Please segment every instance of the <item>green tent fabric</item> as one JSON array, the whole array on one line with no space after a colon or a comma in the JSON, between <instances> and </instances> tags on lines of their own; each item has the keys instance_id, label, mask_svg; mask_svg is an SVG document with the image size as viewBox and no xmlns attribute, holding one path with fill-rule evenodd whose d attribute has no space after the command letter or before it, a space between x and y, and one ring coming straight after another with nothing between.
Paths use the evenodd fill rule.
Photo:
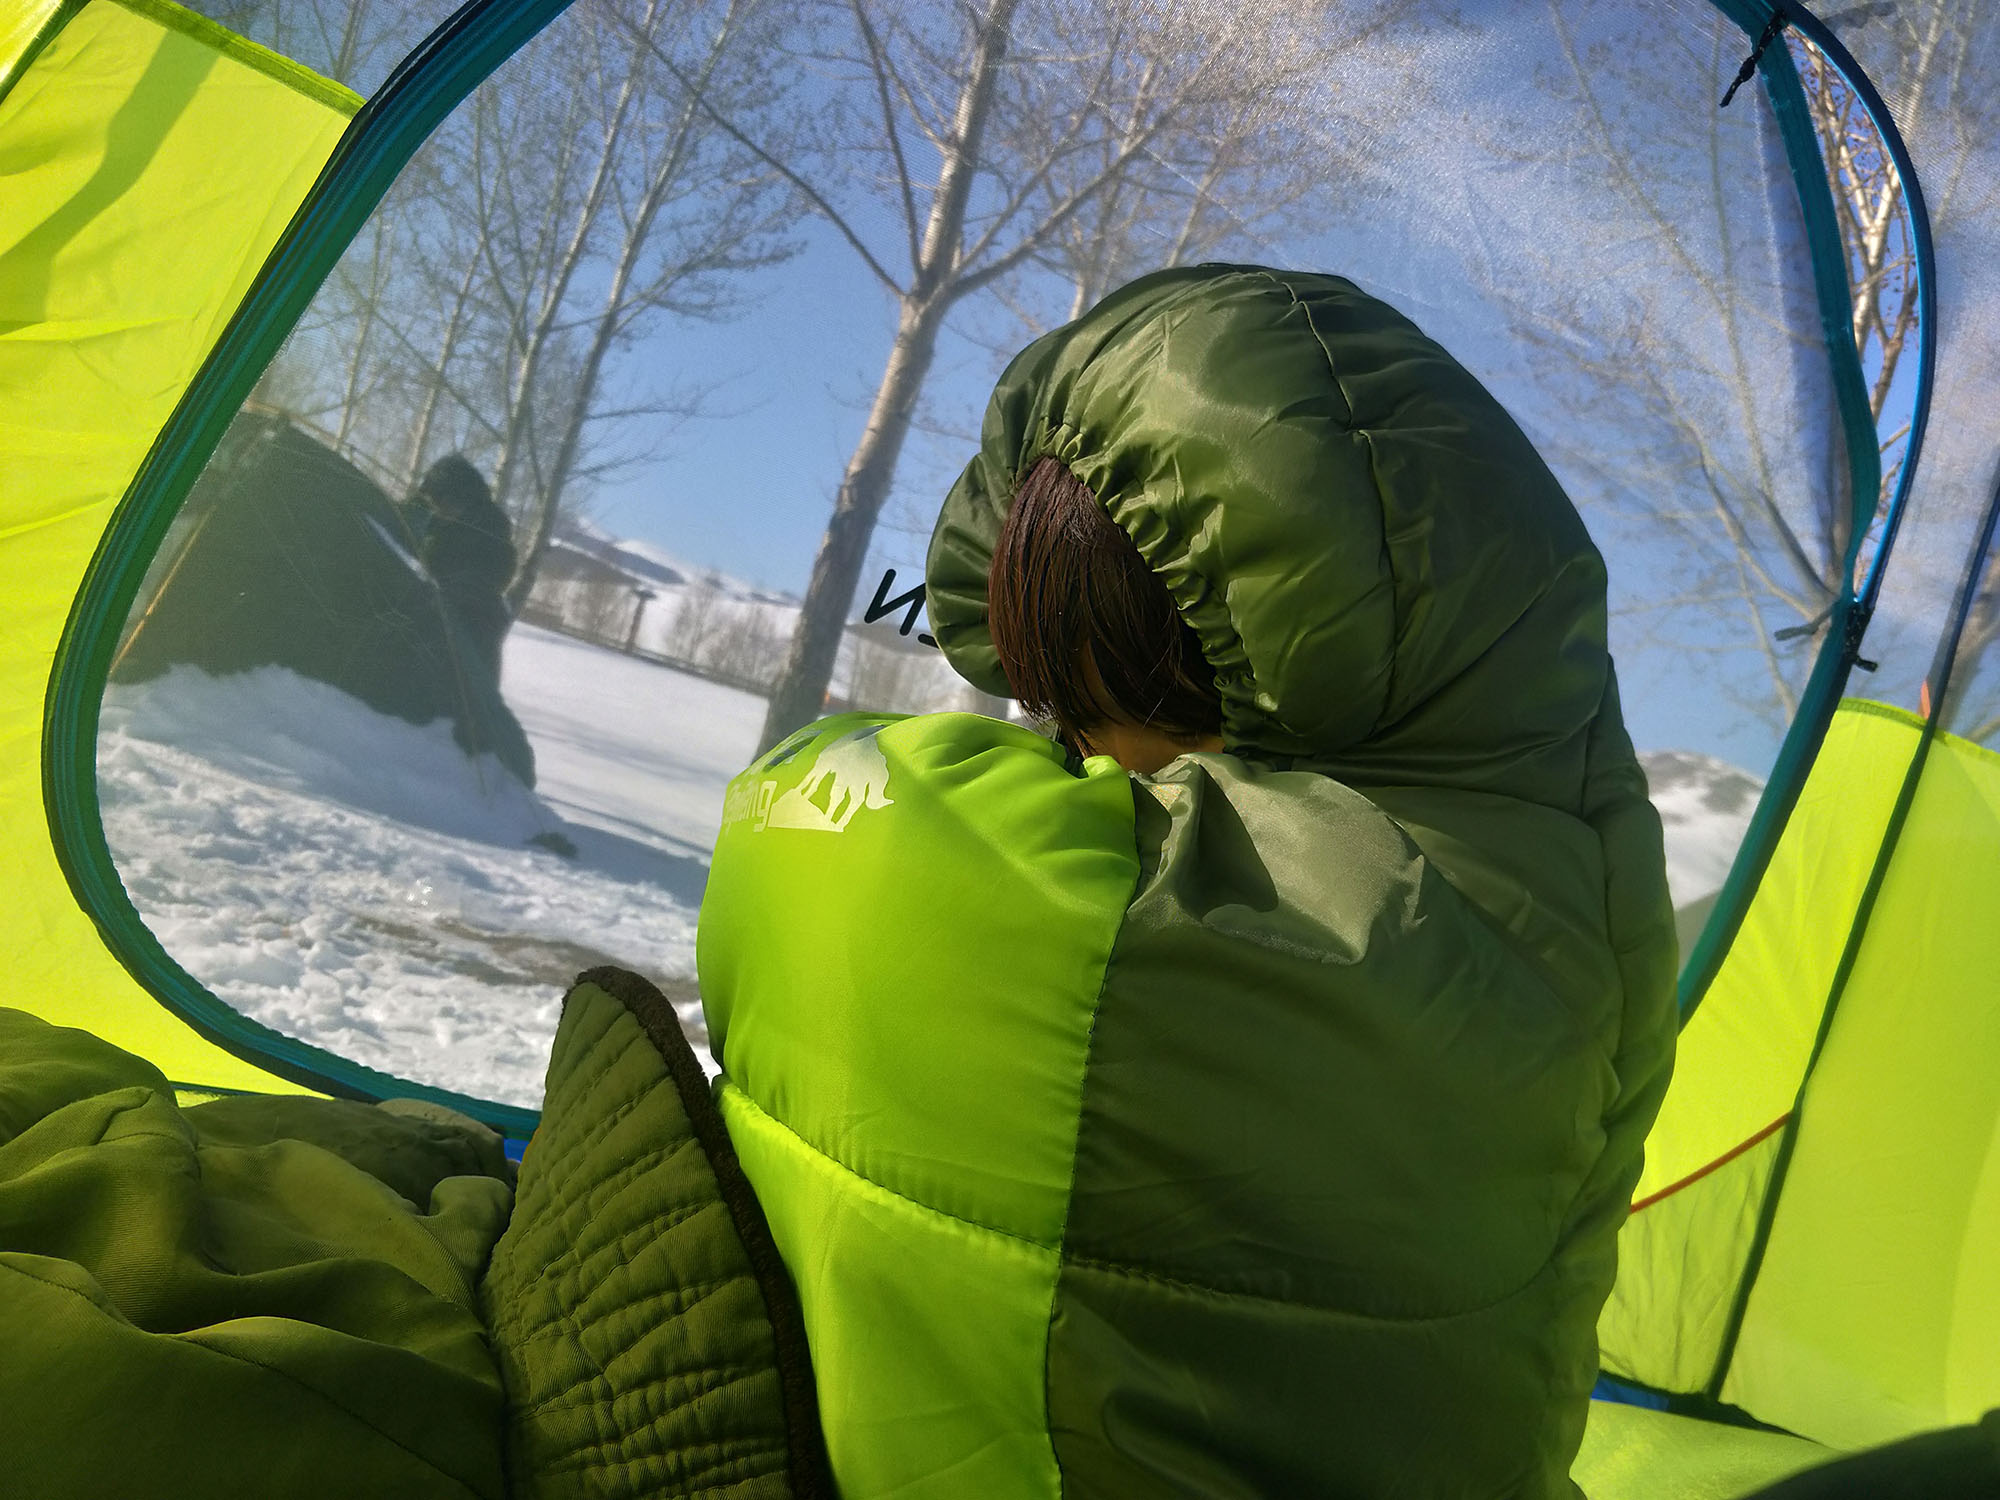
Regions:
<instances>
[{"instance_id":1,"label":"green tent fabric","mask_svg":"<svg viewBox=\"0 0 2000 1500\"><path fill-rule=\"evenodd\" d=\"M42 798L44 700L63 627L116 503L361 104L354 94L173 5L97 3L29 6L0 63L0 139L7 154L5 236L0 238L0 326L16 331L0 341L0 386L7 394L0 430L0 643L0 861L12 898L0 905L0 939L20 1001L55 1022L88 1027L152 1060L173 1078L225 1088L292 1091L299 1086L201 1036L126 973L71 893L55 853Z\"/></svg>"},{"instance_id":2,"label":"green tent fabric","mask_svg":"<svg viewBox=\"0 0 2000 1500\"><path fill-rule=\"evenodd\" d=\"M494 549L502 560L470 584L419 559L433 544L370 479L313 436L268 413L239 417L186 501L143 590L110 672L112 683L146 682L182 665L220 676L273 664L333 686L381 712L418 724L448 721L456 743L470 755L490 754L528 787L536 781L533 750L502 696L490 623L465 609L466 595L496 611L515 555L503 537Z\"/></svg>"},{"instance_id":3,"label":"green tent fabric","mask_svg":"<svg viewBox=\"0 0 2000 1500\"><path fill-rule=\"evenodd\" d=\"M2000 1390L2000 1093L1990 1061L2000 1050L2000 1014L1992 1004L1992 891L1967 860L2000 826L2000 757L1898 710L1862 702L1844 705L1721 976L1683 1034L1679 1076L1656 1128L1623 1251L1625 1263L1600 1333L1611 1372L1668 1392L1716 1398L1837 1449L1864 1446L1978 1419ZM1867 919L1856 947L1799 953L1796 934L1807 913L1816 921Z\"/></svg>"},{"instance_id":4,"label":"green tent fabric","mask_svg":"<svg viewBox=\"0 0 2000 1500\"><path fill-rule=\"evenodd\" d=\"M1834 1456L1820 1446L1788 1434L1697 1418L1616 1401L1594 1400L1572 1476L1589 1500L1615 1500L1653 1496L1684 1500L1741 1500L1769 1484L1823 1466Z\"/></svg>"},{"instance_id":5,"label":"green tent fabric","mask_svg":"<svg viewBox=\"0 0 2000 1500\"><path fill-rule=\"evenodd\" d=\"M1052 452L1089 483L1172 589L1217 669L1228 747L1134 780L1101 758L1072 774L1053 745L978 718L834 720L781 746L734 785L703 911L700 972L733 1135L802 1292L836 1475L846 1494L1133 1494L1564 1495L1596 1367L1592 1325L1612 1278L1613 1241L1672 1056L1672 935L1656 820L1622 727L1603 637L1603 568L1562 492L1496 402L1413 325L1336 278L1214 266L1147 277L1020 355L1000 382L977 458L947 502L931 549L931 615L944 650L982 686L996 687L982 601L987 556L1017 473ZM939 1368L939 1343L983 1348L979 1371Z\"/></svg>"},{"instance_id":6,"label":"green tent fabric","mask_svg":"<svg viewBox=\"0 0 2000 1500\"><path fill-rule=\"evenodd\" d=\"M511 1173L490 1133L401 1118L349 1101L249 1097L181 1108L157 1068L86 1033L0 1009L0 1346L0 1434L10 1492L48 1500L229 1494L500 1497L502 1385L478 1312L476 1286L512 1204Z\"/></svg>"}]
</instances>

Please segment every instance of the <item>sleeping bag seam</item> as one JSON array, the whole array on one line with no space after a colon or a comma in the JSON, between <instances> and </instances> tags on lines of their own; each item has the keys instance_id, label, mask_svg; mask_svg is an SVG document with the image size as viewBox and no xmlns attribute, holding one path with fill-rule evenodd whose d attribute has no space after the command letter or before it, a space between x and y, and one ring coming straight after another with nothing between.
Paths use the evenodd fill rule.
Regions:
<instances>
[{"instance_id":1,"label":"sleeping bag seam","mask_svg":"<svg viewBox=\"0 0 2000 1500\"><path fill-rule=\"evenodd\" d=\"M740 1279L735 1273L686 1286L679 1286L631 1298L613 1306L588 1308L588 1315L593 1320L629 1314L635 1309L681 1297L687 1298L674 1311L678 1313L686 1312L718 1291ZM561 1322L552 1321L536 1331L517 1341L516 1347L523 1348L552 1339L565 1338L584 1325L572 1318ZM616 1353L628 1353L636 1342L636 1338L627 1341Z\"/></svg>"},{"instance_id":2,"label":"sleeping bag seam","mask_svg":"<svg viewBox=\"0 0 2000 1500\"><path fill-rule=\"evenodd\" d=\"M1059 1251L1059 1247L1045 1244L1031 1237L960 1215L912 1197L869 1176L812 1143L785 1121L770 1112L738 1084L734 1092L746 1106L784 1132L812 1157L817 1159L921 1213L928 1214L1047 1253Z\"/></svg>"},{"instance_id":3,"label":"sleeping bag seam","mask_svg":"<svg viewBox=\"0 0 2000 1500\"><path fill-rule=\"evenodd\" d=\"M1404 621L1400 605L1401 588L1390 543L1390 530L1386 493L1377 468L1375 447L1368 430L1357 423L1354 405L1345 388L1329 344L1314 320L1309 306L1290 283L1266 270L1259 274L1284 291L1301 316L1314 343L1325 361L1328 377L1346 412L1346 420L1337 425L1366 451L1369 479L1374 492L1380 528L1382 572L1389 578L1393 633L1380 693L1380 714L1372 732L1379 732L1391 722L1386 718L1395 699L1398 653Z\"/></svg>"},{"instance_id":4,"label":"sleeping bag seam","mask_svg":"<svg viewBox=\"0 0 2000 1500\"><path fill-rule=\"evenodd\" d=\"M700 1386L688 1396L658 1410L663 1413L681 1410L714 1393L761 1373L764 1367L754 1363L740 1363L723 1368L705 1366L675 1377L675 1383L688 1387ZM579 1410L596 1404L593 1399L574 1400L575 1393L584 1383L580 1382L525 1409L526 1415L539 1415L553 1412ZM708 1384L700 1384L702 1374L722 1377ZM719 1446L713 1440L703 1446ZM526 1347L529 1341L523 1340L519 1347ZM657 1387L661 1382L655 1381L650 1384ZM572 1452L583 1451L579 1445Z\"/></svg>"},{"instance_id":5,"label":"sleeping bag seam","mask_svg":"<svg viewBox=\"0 0 2000 1500\"><path fill-rule=\"evenodd\" d=\"M1490 1300L1445 1313L1410 1316L1372 1313L1316 1302L1219 1287L1153 1272L1119 1262L1083 1257L1069 1257L1066 1262L1079 1268L1135 1280L1193 1294L1274 1307L1292 1308L1305 1312L1386 1325L1442 1324L1485 1313L1526 1293L1553 1272L1553 1261L1543 1262L1527 1280Z\"/></svg>"},{"instance_id":6,"label":"sleeping bag seam","mask_svg":"<svg viewBox=\"0 0 2000 1500\"><path fill-rule=\"evenodd\" d=\"M1064 1216L1055 1247L1057 1259L1042 1340L1043 1371L1041 1384L1046 1432L1057 1475L1057 1497L1067 1493L1067 1480L1055 1438L1051 1351L1054 1340L1054 1328L1061 1292L1070 1217L1074 1207L1078 1156L1089 1089L1089 1077L1098 1021L1102 1013L1119 940L1146 878L1146 862L1138 848L1141 784L1128 774L1127 779L1133 813L1134 867L1133 882L1106 947L1083 1044L1081 1064L1078 1071L1075 1122L1071 1134L1068 1183L1065 1192Z\"/></svg>"}]
</instances>

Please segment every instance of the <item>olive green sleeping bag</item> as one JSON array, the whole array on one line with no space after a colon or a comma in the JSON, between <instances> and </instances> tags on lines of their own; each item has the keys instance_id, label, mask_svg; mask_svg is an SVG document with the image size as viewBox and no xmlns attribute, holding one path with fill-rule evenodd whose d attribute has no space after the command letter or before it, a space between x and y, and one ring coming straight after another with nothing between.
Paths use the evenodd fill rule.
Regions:
<instances>
[{"instance_id":1,"label":"olive green sleeping bag","mask_svg":"<svg viewBox=\"0 0 2000 1500\"><path fill-rule=\"evenodd\" d=\"M502 1383L478 1309L477 1282L512 1207L512 1175L498 1139L478 1125L398 1114L349 1101L244 1094L185 1107L155 1066L88 1033L0 1007L0 1495L28 1500L145 1500L282 1496L289 1500L504 1500Z\"/></svg>"},{"instance_id":2,"label":"olive green sleeping bag","mask_svg":"<svg viewBox=\"0 0 2000 1500\"><path fill-rule=\"evenodd\" d=\"M184 1107L154 1066L91 1035L0 1006L0 1495L12 1500L176 1500L194 1496L358 1500L822 1500L830 1494L802 1331L785 1275L669 1002L641 977L606 967L582 975L566 999L550 1062L544 1113L517 1180L497 1136L439 1105L242 1094Z\"/></svg>"},{"instance_id":3,"label":"olive green sleeping bag","mask_svg":"<svg viewBox=\"0 0 2000 1500\"><path fill-rule=\"evenodd\" d=\"M1605 570L1570 503L1516 426L1479 384L1404 318L1338 278L1212 266L1146 277L1019 355L994 394L979 451L943 507L927 570L932 628L957 669L985 691L1006 692L986 626L986 565L1018 475L1054 454L1097 494L1171 590L1217 672L1227 746L1137 777L990 718L848 716L801 731L732 784L701 920L700 967L730 1133L800 1293L834 1475L844 1497L1568 1496L1620 1225L1671 1063L1674 944L1658 824L1622 723L1605 637Z\"/></svg>"}]
</instances>

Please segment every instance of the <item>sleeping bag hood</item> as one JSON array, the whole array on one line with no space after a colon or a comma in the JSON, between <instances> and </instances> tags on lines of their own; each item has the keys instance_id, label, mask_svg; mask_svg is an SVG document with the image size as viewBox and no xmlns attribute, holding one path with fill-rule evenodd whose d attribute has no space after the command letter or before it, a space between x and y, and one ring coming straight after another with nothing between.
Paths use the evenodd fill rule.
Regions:
<instances>
[{"instance_id":1,"label":"sleeping bag hood","mask_svg":"<svg viewBox=\"0 0 2000 1500\"><path fill-rule=\"evenodd\" d=\"M1016 479L1044 455L1060 459L1098 496L1169 588L1216 670L1230 749L1264 759L1309 759L1358 784L1385 779L1493 791L1563 806L1573 791L1606 681L1603 566L1575 511L1533 448L1483 386L1402 316L1337 277L1210 266L1157 273L1118 291L1084 318L1034 343L1008 368L989 406L980 450L947 500L931 547L927 584L933 631L956 670L989 693L1011 695L986 628L986 572Z\"/></svg>"}]
</instances>

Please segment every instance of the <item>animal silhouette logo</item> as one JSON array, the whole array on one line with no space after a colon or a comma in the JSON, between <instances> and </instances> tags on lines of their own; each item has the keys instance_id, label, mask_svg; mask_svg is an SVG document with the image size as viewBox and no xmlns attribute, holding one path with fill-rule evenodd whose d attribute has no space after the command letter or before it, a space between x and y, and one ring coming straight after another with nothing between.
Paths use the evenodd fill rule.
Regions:
<instances>
[{"instance_id":1,"label":"animal silhouette logo","mask_svg":"<svg viewBox=\"0 0 2000 1500\"><path fill-rule=\"evenodd\" d=\"M877 810L894 805L887 793L890 769L875 739L883 726L873 725L838 738L821 751L809 773L799 785L773 800L762 826L807 831L844 832L856 814L864 809Z\"/></svg>"}]
</instances>

